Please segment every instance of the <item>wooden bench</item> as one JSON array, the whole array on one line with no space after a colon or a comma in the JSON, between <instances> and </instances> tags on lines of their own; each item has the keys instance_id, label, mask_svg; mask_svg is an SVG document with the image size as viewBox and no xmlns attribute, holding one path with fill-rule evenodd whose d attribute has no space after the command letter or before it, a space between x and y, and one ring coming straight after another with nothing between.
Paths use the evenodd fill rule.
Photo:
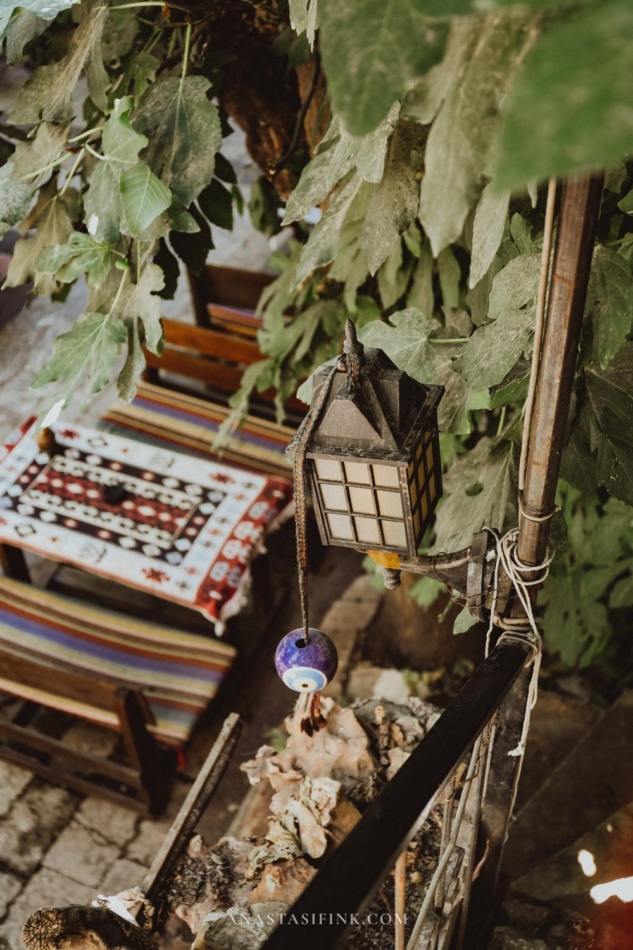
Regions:
<instances>
[{"instance_id":1,"label":"wooden bench","mask_svg":"<svg viewBox=\"0 0 633 950\"><path fill-rule=\"evenodd\" d=\"M235 657L235 650L225 643L137 620L0 576L0 690L24 701L12 714L0 716L0 756L61 784L132 807L141 813L157 815L165 805L169 790L166 767L175 760L174 751L184 748L198 720L218 690ZM121 748L108 760L80 750L36 729L36 710L40 705L90 721L119 732Z\"/></svg>"}]
</instances>

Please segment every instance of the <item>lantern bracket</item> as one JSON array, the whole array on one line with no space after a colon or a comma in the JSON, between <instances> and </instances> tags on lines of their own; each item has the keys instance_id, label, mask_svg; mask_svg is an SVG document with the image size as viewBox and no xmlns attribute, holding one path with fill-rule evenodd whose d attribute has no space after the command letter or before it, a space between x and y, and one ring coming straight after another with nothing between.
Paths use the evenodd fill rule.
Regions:
<instances>
[{"instance_id":1,"label":"lantern bracket","mask_svg":"<svg viewBox=\"0 0 633 950\"><path fill-rule=\"evenodd\" d=\"M486 531L475 533L471 545L452 554L410 557L384 552L367 552L381 569L387 590L400 587L400 577L403 570L412 573L430 577L446 584L457 597L464 600L471 613L479 620L485 619L487 610L491 609L492 589L497 557L497 548L493 537ZM504 573L499 571L496 610L501 612L510 595L510 586Z\"/></svg>"}]
</instances>

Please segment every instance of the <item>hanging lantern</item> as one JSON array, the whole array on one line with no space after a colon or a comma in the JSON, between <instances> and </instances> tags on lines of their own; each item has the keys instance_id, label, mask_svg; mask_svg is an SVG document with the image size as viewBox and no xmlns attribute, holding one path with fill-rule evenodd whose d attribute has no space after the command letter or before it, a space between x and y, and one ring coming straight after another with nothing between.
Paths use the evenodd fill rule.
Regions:
<instances>
[{"instance_id":1,"label":"hanging lantern","mask_svg":"<svg viewBox=\"0 0 633 950\"><path fill-rule=\"evenodd\" d=\"M442 492L442 481L437 422L437 408L444 391L442 386L421 384L395 366L382 350L364 347L357 339L354 325L347 321L344 368L332 377L332 365L323 365L315 372L311 406L315 405L323 385L329 385L329 391L307 443L305 454L305 468L322 542L366 551L387 551L414 557ZM288 448L293 453L302 434L301 427Z\"/></svg>"}]
</instances>

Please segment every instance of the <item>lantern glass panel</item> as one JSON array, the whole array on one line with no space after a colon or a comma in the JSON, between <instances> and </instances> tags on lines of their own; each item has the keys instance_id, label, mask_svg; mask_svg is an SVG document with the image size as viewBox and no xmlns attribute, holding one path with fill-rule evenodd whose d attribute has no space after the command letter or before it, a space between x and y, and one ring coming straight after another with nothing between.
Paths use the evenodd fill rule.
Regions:
<instances>
[{"instance_id":1,"label":"lantern glass panel","mask_svg":"<svg viewBox=\"0 0 633 950\"><path fill-rule=\"evenodd\" d=\"M394 547L403 548L407 546L406 534L404 524L401 522L381 521L382 528L386 544Z\"/></svg>"},{"instance_id":2,"label":"lantern glass panel","mask_svg":"<svg viewBox=\"0 0 633 950\"><path fill-rule=\"evenodd\" d=\"M315 463L317 474L320 480L335 481L339 482L342 481L340 466L338 462L336 461L324 459L316 459Z\"/></svg>"},{"instance_id":3,"label":"lantern glass panel","mask_svg":"<svg viewBox=\"0 0 633 950\"><path fill-rule=\"evenodd\" d=\"M371 489L349 487L349 494L351 503L352 511L367 514L375 514L374 498Z\"/></svg>"},{"instance_id":4,"label":"lantern glass panel","mask_svg":"<svg viewBox=\"0 0 633 950\"><path fill-rule=\"evenodd\" d=\"M409 480L410 479L414 473L415 469L413 459L409 464L407 471Z\"/></svg>"},{"instance_id":5,"label":"lantern glass panel","mask_svg":"<svg viewBox=\"0 0 633 950\"><path fill-rule=\"evenodd\" d=\"M431 439L427 448L426 453L426 460L427 472L431 472L434 463L433 456L433 443Z\"/></svg>"},{"instance_id":6,"label":"lantern glass panel","mask_svg":"<svg viewBox=\"0 0 633 950\"><path fill-rule=\"evenodd\" d=\"M353 535L349 517L343 515L327 513L326 515L328 522L330 533L333 538L339 540L353 540Z\"/></svg>"},{"instance_id":7,"label":"lantern glass panel","mask_svg":"<svg viewBox=\"0 0 633 950\"><path fill-rule=\"evenodd\" d=\"M423 447L423 443L421 442L417 445L416 450L415 457L417 461L419 461L422 455Z\"/></svg>"},{"instance_id":8,"label":"lantern glass panel","mask_svg":"<svg viewBox=\"0 0 633 950\"><path fill-rule=\"evenodd\" d=\"M415 478L414 478L410 486L411 504L412 509L415 508L417 501L418 495L417 484Z\"/></svg>"},{"instance_id":9,"label":"lantern glass panel","mask_svg":"<svg viewBox=\"0 0 633 950\"><path fill-rule=\"evenodd\" d=\"M369 468L366 464L346 462L344 464L347 482L359 484L371 484L370 479Z\"/></svg>"},{"instance_id":10,"label":"lantern glass panel","mask_svg":"<svg viewBox=\"0 0 633 950\"><path fill-rule=\"evenodd\" d=\"M377 522L371 518L354 518L357 535L359 542L377 544L381 543Z\"/></svg>"},{"instance_id":11,"label":"lantern glass panel","mask_svg":"<svg viewBox=\"0 0 633 950\"><path fill-rule=\"evenodd\" d=\"M344 490L342 486L326 484L322 483L320 487L324 505L326 509L331 509L341 511L347 511L347 502Z\"/></svg>"},{"instance_id":12,"label":"lantern glass panel","mask_svg":"<svg viewBox=\"0 0 633 950\"><path fill-rule=\"evenodd\" d=\"M426 519L428 512L428 504L427 495L425 491L421 498L421 510L422 520Z\"/></svg>"},{"instance_id":13,"label":"lantern glass panel","mask_svg":"<svg viewBox=\"0 0 633 950\"><path fill-rule=\"evenodd\" d=\"M431 500L435 499L436 491L436 486L435 475L434 472L431 476L429 483L429 492Z\"/></svg>"},{"instance_id":14,"label":"lantern glass panel","mask_svg":"<svg viewBox=\"0 0 633 950\"><path fill-rule=\"evenodd\" d=\"M420 519L420 512L417 508L413 517L414 527L414 531L417 539L420 531L421 522Z\"/></svg>"},{"instance_id":15,"label":"lantern glass panel","mask_svg":"<svg viewBox=\"0 0 633 950\"><path fill-rule=\"evenodd\" d=\"M394 466L374 464L373 469L374 481L377 486L399 488L399 482L398 469Z\"/></svg>"},{"instance_id":16,"label":"lantern glass panel","mask_svg":"<svg viewBox=\"0 0 633 950\"><path fill-rule=\"evenodd\" d=\"M377 494L380 513L389 517L399 518L403 518L402 501L399 493L378 490Z\"/></svg>"}]
</instances>

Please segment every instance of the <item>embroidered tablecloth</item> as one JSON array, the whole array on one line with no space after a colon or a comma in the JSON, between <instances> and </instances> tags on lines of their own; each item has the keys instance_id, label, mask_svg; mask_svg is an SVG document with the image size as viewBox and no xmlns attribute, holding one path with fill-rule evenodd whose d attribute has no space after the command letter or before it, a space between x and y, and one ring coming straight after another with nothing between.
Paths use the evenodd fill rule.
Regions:
<instances>
[{"instance_id":1,"label":"embroidered tablecloth","mask_svg":"<svg viewBox=\"0 0 633 950\"><path fill-rule=\"evenodd\" d=\"M54 431L60 451L51 458L36 447L34 420L29 420L0 447L0 541L10 544L199 610L215 623L222 623L240 608L242 591L249 574L249 565L265 533L289 513L292 490L289 480L266 477L78 425L58 425ZM106 502L103 491L107 485L121 485L126 495L115 503Z\"/></svg>"}]
</instances>

